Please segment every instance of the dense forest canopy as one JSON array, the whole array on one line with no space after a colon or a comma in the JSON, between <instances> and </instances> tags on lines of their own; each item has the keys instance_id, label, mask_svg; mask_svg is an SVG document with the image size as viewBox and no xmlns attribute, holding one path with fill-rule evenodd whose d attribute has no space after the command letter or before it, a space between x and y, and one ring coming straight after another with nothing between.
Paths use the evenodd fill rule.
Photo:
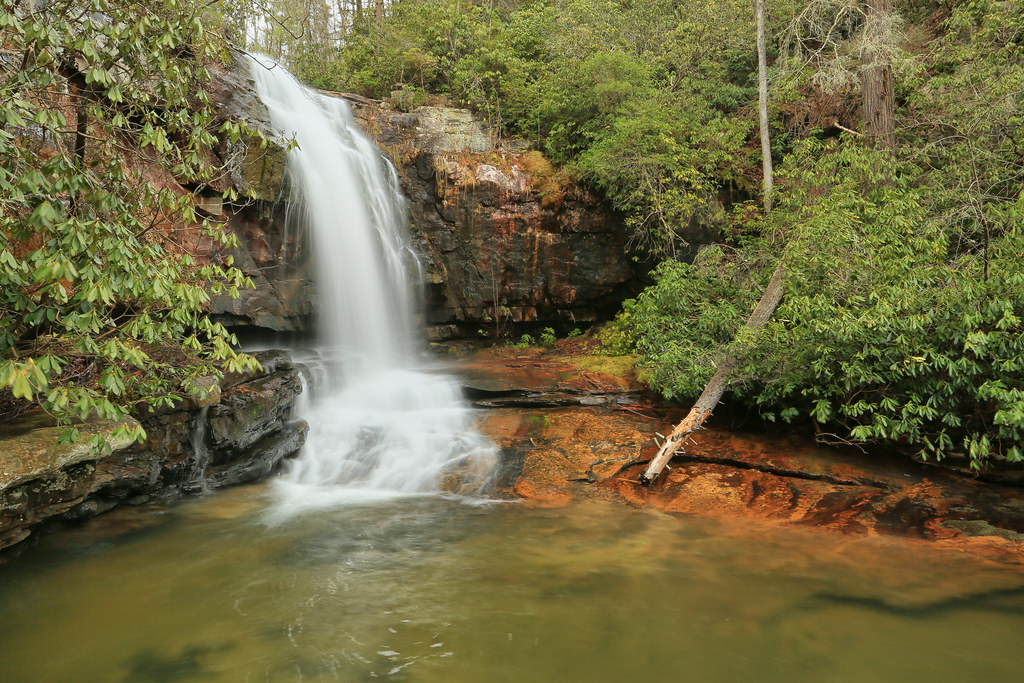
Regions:
<instances>
[{"instance_id":1,"label":"dense forest canopy","mask_svg":"<svg viewBox=\"0 0 1024 683\"><path fill-rule=\"evenodd\" d=\"M61 241L104 231L135 237L146 229L124 206L137 206L124 164L110 163L104 148L127 135L173 164L176 175L201 172L189 162L211 131L193 85L218 41L229 40L285 60L302 79L320 88L356 92L408 110L440 96L477 111L498 135L526 142L605 195L626 217L636 245L661 261L647 290L626 305L603 339L614 351L639 353L644 377L670 400L691 401L725 355L737 358L731 393L767 420L796 421L832 441L893 443L929 458L964 457L974 466L1023 459L1024 414L1024 2L989 0L768 0L769 123L776 172L773 210L764 211L758 117L755 0L287 0L92 2L111 22L97 22L74 0L49 3L64 24L44 23L35 12L5 12L0 20L4 49L0 141L4 158L3 278L3 334L10 351L0 365L0 383L20 397L41 393L77 353L100 357L101 380L80 411L83 415L118 393L127 350L148 342L150 325L167 325L168 335L227 354L223 335L197 318L201 290L188 289L195 305L178 310L148 282L199 282L195 269L125 274L136 287L103 293L89 279L72 288L107 251L66 262ZM785 296L771 323L756 335L739 331L779 262L786 264ZM117 64L164 74L163 115L145 114L146 89L129 92L110 75ZM31 124L61 143L41 174L28 170L32 151L17 138ZM46 109L31 94L60 80L67 105ZM175 268L163 254L147 251L124 258L145 268ZM60 71L72 54L88 62L80 87ZM700 249L686 242L696 228L715 237ZM85 121L87 152L77 153L76 120ZM46 397L52 408L78 398Z\"/></svg>"}]
</instances>

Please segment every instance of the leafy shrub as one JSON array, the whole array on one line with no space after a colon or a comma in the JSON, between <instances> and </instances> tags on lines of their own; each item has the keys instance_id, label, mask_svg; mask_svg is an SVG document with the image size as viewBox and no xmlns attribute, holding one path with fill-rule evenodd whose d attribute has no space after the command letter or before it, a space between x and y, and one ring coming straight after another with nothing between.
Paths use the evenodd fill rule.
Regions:
<instances>
[{"instance_id":1,"label":"leafy shrub","mask_svg":"<svg viewBox=\"0 0 1024 683\"><path fill-rule=\"evenodd\" d=\"M1024 202L1002 207L1005 220L992 226L988 250L952 251L948 224L925 213L921 173L913 166L896 166L883 155L850 145L830 149L808 142L787 163L782 179L787 188L765 232L778 229L786 241L786 296L761 336L736 335L760 292L750 279L766 281L766 266L779 251L768 241L752 242L743 253L761 255L747 263L717 248L704 249L694 264L664 263L655 271L655 283L628 308L628 325L653 386L670 398L692 400L712 373L715 359L727 352L739 359L733 390L769 417L812 419L857 441L886 441L910 446L922 457L937 458L963 453L978 468L991 458L1021 461L1024 421Z\"/></svg>"},{"instance_id":2,"label":"leafy shrub","mask_svg":"<svg viewBox=\"0 0 1024 683\"><path fill-rule=\"evenodd\" d=\"M219 61L224 47L205 29L193 6L180 0L146 0L130 4L94 0L88 13L75 0L58 0L48 3L22 3L0 11L0 42L7 52L0 68L0 200L0 389L7 395L0 402L21 410L35 404L66 425L93 417L119 420L135 410L167 405L188 393L200 376L251 367L256 362L233 351L234 337L203 313L211 294L236 293L248 281L231 263L199 265L188 252L160 234L165 227L191 226L216 245L232 245L232 239L218 224L198 218L192 195L176 190L176 182L205 188L216 171L206 160L219 132L236 138L250 133L243 124L227 123L218 129L213 108L204 88L210 77L206 66ZM142 439L141 428L127 435Z\"/></svg>"},{"instance_id":3,"label":"leafy shrub","mask_svg":"<svg viewBox=\"0 0 1024 683\"><path fill-rule=\"evenodd\" d=\"M534 339L528 334L523 334L520 338L518 342L511 342L507 345L511 348L523 349L531 347L534 343Z\"/></svg>"}]
</instances>

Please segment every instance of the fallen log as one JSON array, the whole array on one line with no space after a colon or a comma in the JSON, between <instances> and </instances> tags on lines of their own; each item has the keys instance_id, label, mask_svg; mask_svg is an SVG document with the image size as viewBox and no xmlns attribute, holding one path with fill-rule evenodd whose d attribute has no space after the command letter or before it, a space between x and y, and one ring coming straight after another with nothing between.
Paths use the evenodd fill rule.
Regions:
<instances>
[{"instance_id":1,"label":"fallen log","mask_svg":"<svg viewBox=\"0 0 1024 683\"><path fill-rule=\"evenodd\" d=\"M689 436L695 431L700 428L706 419L717 406L728 387L731 373L736 363L735 357L729 355L719 364L715 373L685 418L676 425L646 469L640 476L640 483L649 484L655 480L673 457L684 445ZM774 272L761 298L745 324L746 329L756 331L764 327L771 318L783 296L784 270L781 262Z\"/></svg>"}]
</instances>

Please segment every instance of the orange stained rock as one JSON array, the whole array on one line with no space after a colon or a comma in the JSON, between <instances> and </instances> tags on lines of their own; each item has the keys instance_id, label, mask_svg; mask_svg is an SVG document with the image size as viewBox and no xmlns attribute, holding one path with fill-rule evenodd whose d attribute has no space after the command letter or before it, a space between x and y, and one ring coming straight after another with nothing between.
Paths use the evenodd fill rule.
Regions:
<instances>
[{"instance_id":1,"label":"orange stained rock","mask_svg":"<svg viewBox=\"0 0 1024 683\"><path fill-rule=\"evenodd\" d=\"M823 448L808 440L780 436L745 434L710 429L699 432L667 472L649 488L637 484L637 477L657 449L658 433L667 434L673 423L653 404L621 406L550 408L500 408L481 414L480 425L505 451L519 453L523 468L509 488L512 494L534 504L561 505L592 499L610 499L637 506L742 523L819 529L841 538L891 538L903 543L926 543L929 547L987 557L1002 563L1024 564L1024 490L981 483L919 464L900 454L866 454L854 449ZM465 366L470 375L487 386L534 392L623 392L636 390L636 379L589 370L556 351L532 349L492 349L475 355Z\"/></svg>"}]
</instances>

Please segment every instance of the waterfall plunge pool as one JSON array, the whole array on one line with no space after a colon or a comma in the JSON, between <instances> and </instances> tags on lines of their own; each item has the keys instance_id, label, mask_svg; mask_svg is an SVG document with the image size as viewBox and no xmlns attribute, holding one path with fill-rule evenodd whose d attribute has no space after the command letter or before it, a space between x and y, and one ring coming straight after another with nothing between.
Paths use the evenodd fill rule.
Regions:
<instances>
[{"instance_id":1,"label":"waterfall plunge pool","mask_svg":"<svg viewBox=\"0 0 1024 683\"><path fill-rule=\"evenodd\" d=\"M602 503L543 508L504 503L471 505L438 497L410 497L330 509L269 524L268 488L260 484L165 507L125 509L42 539L36 547L0 567L0 669L4 683L51 681L365 681L376 679L417 682L540 681L1014 681L1024 663L1019 644L1024 631L1024 572L1006 566L897 539L839 536L808 529L726 524Z\"/></svg>"}]
</instances>

